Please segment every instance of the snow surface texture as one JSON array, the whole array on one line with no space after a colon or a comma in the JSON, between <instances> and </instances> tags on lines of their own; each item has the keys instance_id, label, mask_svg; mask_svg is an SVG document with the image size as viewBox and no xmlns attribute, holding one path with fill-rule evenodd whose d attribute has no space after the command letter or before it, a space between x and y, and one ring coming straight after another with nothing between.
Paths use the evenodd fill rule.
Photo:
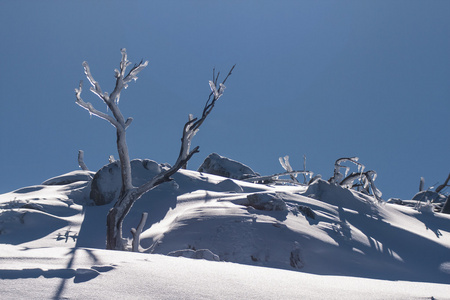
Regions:
<instances>
[{"instance_id":1,"label":"snow surface texture","mask_svg":"<svg viewBox=\"0 0 450 300\"><path fill-rule=\"evenodd\" d=\"M33 298L138 298L148 294L148 298L169 299L275 299L311 298L316 299L405 299L423 298L450 299L450 215L393 204L377 204L370 196L319 180L309 186L263 185L187 170L180 170L171 182L162 184L139 199L124 222L124 236L131 239L130 229L137 226L143 212L149 212L147 223L141 236L140 253L104 251L106 214L114 202L96 207L90 198L93 182L90 172L78 171L56 177L40 185L23 188L0 196L0 287L2 299ZM134 164L133 180L139 181L166 166L147 160L137 160ZM113 176L107 180L100 180L98 186L105 188L117 179ZM124 280L127 284L116 284Z\"/></svg>"}]
</instances>

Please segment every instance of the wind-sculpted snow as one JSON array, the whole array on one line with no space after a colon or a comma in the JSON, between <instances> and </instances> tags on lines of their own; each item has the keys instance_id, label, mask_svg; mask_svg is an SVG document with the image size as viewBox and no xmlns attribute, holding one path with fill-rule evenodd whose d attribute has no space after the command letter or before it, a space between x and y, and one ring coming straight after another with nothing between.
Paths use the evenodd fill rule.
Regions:
<instances>
[{"instance_id":1,"label":"wind-sculpted snow","mask_svg":"<svg viewBox=\"0 0 450 300\"><path fill-rule=\"evenodd\" d=\"M65 185L76 182L90 181L96 173L90 171L76 170L78 171L74 171L58 176L54 177L43 182L42 185Z\"/></svg>"},{"instance_id":2,"label":"wind-sculpted snow","mask_svg":"<svg viewBox=\"0 0 450 300\"><path fill-rule=\"evenodd\" d=\"M165 183L150 191L136 202L124 223L124 236L131 240L130 229L137 226L144 211L148 213L147 223L141 236L140 250L148 255L157 254L216 260L241 264L290 270L315 274L442 283L450 283L450 216L428 210L416 210L410 207L376 202L373 197L320 180L308 186L268 185L256 184L209 174L185 170L181 170L173 175L173 181ZM29 249L41 247L72 247L105 248L105 216L113 203L97 206L92 205L90 198L93 182L78 180L69 184L34 186L20 189L0 196L0 240L2 244L12 244ZM138 182L166 167L155 162L137 160L132 179ZM104 174L111 174L113 163L104 168ZM108 187L108 180L104 179L101 185ZM119 187L109 186L111 192Z\"/></svg>"}]
</instances>

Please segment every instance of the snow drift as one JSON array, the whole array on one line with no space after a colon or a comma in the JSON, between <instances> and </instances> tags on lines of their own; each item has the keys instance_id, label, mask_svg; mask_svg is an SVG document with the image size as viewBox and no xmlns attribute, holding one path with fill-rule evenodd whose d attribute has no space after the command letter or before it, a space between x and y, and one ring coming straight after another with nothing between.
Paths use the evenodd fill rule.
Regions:
<instances>
[{"instance_id":1,"label":"snow drift","mask_svg":"<svg viewBox=\"0 0 450 300\"><path fill-rule=\"evenodd\" d=\"M195 171L181 170L173 176L174 180L156 187L137 201L124 223L124 234L131 248L131 228L137 226L143 212L148 212L148 220L141 237L140 247L141 255L157 254L214 261L220 264L226 262L320 275L358 277L362 278L450 284L450 216L428 210L387 203L379 204L373 197L319 179L309 185L263 185ZM72 172L54 178L39 185L23 188L0 196L0 249L10 249L64 248L73 249L104 249L106 215L117 195L116 177L120 175L113 162L95 174L83 171ZM148 160L134 160L133 165L133 182L143 181L153 174L168 166ZM67 276L74 278L101 277L104 273L88 267L88 271L70 271ZM110 190L110 199L100 204L92 198L93 189ZM38 271L35 276L48 276L44 271Z\"/></svg>"}]
</instances>

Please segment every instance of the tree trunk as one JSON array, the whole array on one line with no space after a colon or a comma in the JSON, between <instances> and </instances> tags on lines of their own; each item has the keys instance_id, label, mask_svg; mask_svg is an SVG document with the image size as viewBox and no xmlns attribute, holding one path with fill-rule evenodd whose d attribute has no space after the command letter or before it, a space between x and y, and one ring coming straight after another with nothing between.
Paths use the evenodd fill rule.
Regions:
<instances>
[{"instance_id":1,"label":"tree trunk","mask_svg":"<svg viewBox=\"0 0 450 300\"><path fill-rule=\"evenodd\" d=\"M113 250L125 250L125 246L123 241L122 230L123 221L131 209L135 201L141 196L136 192L136 188L127 191L123 196L121 195L118 200L113 207L109 212L107 216L107 234L106 249Z\"/></svg>"},{"instance_id":2,"label":"tree trunk","mask_svg":"<svg viewBox=\"0 0 450 300\"><path fill-rule=\"evenodd\" d=\"M117 127L117 146L120 163L121 169L121 173L122 185L120 194L119 198L125 195L127 192L133 188L132 181L131 166L126 139L126 132L125 128Z\"/></svg>"}]
</instances>

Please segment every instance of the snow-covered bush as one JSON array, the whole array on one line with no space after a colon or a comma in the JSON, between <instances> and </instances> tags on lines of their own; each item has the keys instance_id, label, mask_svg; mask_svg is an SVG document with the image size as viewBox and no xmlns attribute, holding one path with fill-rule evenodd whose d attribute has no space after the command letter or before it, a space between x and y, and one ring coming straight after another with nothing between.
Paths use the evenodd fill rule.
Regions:
<instances>
[{"instance_id":1,"label":"snow-covered bush","mask_svg":"<svg viewBox=\"0 0 450 300\"><path fill-rule=\"evenodd\" d=\"M360 159L357 157L351 157L349 158L341 158L335 161L334 174L329 180L330 183L342 186L350 189L355 188L359 191L369 195L372 194L376 201L380 202L382 194L375 185L374 182L378 174L373 170L371 170L364 172L365 166L357 161ZM357 172L353 172L349 174L350 168L349 166L341 165L346 162L351 162L357 166ZM341 173L341 169L345 170L344 174Z\"/></svg>"},{"instance_id":2,"label":"snow-covered bush","mask_svg":"<svg viewBox=\"0 0 450 300\"><path fill-rule=\"evenodd\" d=\"M365 166L358 162L359 158L357 157L350 157L348 158L340 158L336 160L334 169L334 173L332 177L329 180L330 183L340 184L342 180L346 177L351 167L342 165L345 162L350 162L358 166L358 173L362 173L364 170ZM345 169L345 170L344 174L341 173L341 169Z\"/></svg>"},{"instance_id":3,"label":"snow-covered bush","mask_svg":"<svg viewBox=\"0 0 450 300\"><path fill-rule=\"evenodd\" d=\"M419 192L414 195L411 201L401 201L402 205L412 206L419 210L423 210L423 206L430 205L434 211L439 212L450 214L450 201L449 203L450 195L444 193L445 189L449 186L448 182L450 181L450 173L444 183L440 185L433 191L434 187L433 185L426 190L424 190L425 179L422 176L420 180Z\"/></svg>"}]
</instances>

